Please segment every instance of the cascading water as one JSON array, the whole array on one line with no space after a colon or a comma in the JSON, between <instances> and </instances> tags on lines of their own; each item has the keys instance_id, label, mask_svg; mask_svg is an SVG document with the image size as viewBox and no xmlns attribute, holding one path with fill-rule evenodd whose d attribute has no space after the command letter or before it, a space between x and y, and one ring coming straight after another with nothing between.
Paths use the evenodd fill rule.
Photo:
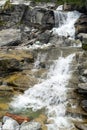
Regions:
<instances>
[{"instance_id":1,"label":"cascading water","mask_svg":"<svg viewBox=\"0 0 87 130\"><path fill-rule=\"evenodd\" d=\"M26 91L25 92L23 95L19 95L19 96L14 98L13 102L11 102L11 107L15 109L13 110L19 109L19 110L23 109L32 108L33 111L36 111L40 109L45 108L45 109L48 119L52 121L52 124L47 124L48 130L59 130L61 128L69 128L69 130L71 130L72 123L71 125L65 115L66 107L66 97L67 90L66 86L71 75L69 69L70 63L71 63L74 56L74 54L71 54L65 58L61 57L57 60L56 60L54 64L50 67L48 75L46 80L45 80L41 83L37 84L31 88Z\"/></svg>"},{"instance_id":2,"label":"cascading water","mask_svg":"<svg viewBox=\"0 0 87 130\"><path fill-rule=\"evenodd\" d=\"M60 27L65 24L67 16L66 13L64 13L56 10L54 11L55 19L55 25L56 29L58 27Z\"/></svg>"},{"instance_id":3,"label":"cascading water","mask_svg":"<svg viewBox=\"0 0 87 130\"><path fill-rule=\"evenodd\" d=\"M56 60L54 60L54 63L50 68L46 78L40 81L43 81L39 83L30 88L26 91L25 91L23 95L20 95L14 98L10 105L13 109L18 111L25 110L29 108L32 108L33 111L36 111L41 109L44 108L47 115L49 124L47 124L48 130L72 130L74 127L72 122L69 117L66 116L66 107L68 102L67 99L67 92L68 90L66 86L67 86L71 75L70 66L74 56L74 54L72 54L66 57L65 58L61 56ZM69 36L73 38L75 34L75 30L74 25L75 21L79 18L80 15L81 14L76 11L66 13L62 12L60 12L58 8L58 11L55 11L54 10L55 18L55 24L56 28L53 29L54 33L56 33L59 35L65 36ZM41 61L39 60L46 59L47 54L42 56L41 58L39 53L36 62L35 60L34 69L38 69L39 64ZM60 9L61 10L62 6Z\"/></svg>"},{"instance_id":4,"label":"cascading water","mask_svg":"<svg viewBox=\"0 0 87 130\"><path fill-rule=\"evenodd\" d=\"M74 25L76 21L80 16L81 15L78 11L64 12L57 10L55 12L54 10L55 24L55 28L53 28L53 30L54 34L58 34L58 35L67 37L68 36L72 38L76 37L75 36L75 29Z\"/></svg>"}]
</instances>

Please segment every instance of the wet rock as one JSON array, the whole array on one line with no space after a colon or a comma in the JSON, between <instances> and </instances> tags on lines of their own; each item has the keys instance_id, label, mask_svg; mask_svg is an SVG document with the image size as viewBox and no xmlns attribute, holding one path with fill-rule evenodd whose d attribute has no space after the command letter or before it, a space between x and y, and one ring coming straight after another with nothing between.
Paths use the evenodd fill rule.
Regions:
<instances>
[{"instance_id":1,"label":"wet rock","mask_svg":"<svg viewBox=\"0 0 87 130\"><path fill-rule=\"evenodd\" d=\"M32 86L36 83L37 83L37 79L35 79L32 72L31 73L30 75L28 70L27 72L26 70L26 74L22 73L15 73L11 75L9 75L9 76L4 78L3 81L5 83L10 87L14 89L13 90L21 92L23 92L27 89Z\"/></svg>"},{"instance_id":2,"label":"wet rock","mask_svg":"<svg viewBox=\"0 0 87 130\"><path fill-rule=\"evenodd\" d=\"M9 117L5 116L3 118L3 123L4 123L2 127L3 130L19 130L19 124L17 123L18 122L13 119Z\"/></svg>"},{"instance_id":3,"label":"wet rock","mask_svg":"<svg viewBox=\"0 0 87 130\"><path fill-rule=\"evenodd\" d=\"M76 30L76 34L81 33L87 33L87 15L83 15L85 14L81 15L79 19L76 21L75 26Z\"/></svg>"},{"instance_id":4,"label":"wet rock","mask_svg":"<svg viewBox=\"0 0 87 130\"><path fill-rule=\"evenodd\" d=\"M0 75L3 71L3 73L10 72L12 72L21 70L20 66L20 62L18 60L14 59L0 59Z\"/></svg>"},{"instance_id":5,"label":"wet rock","mask_svg":"<svg viewBox=\"0 0 87 130\"><path fill-rule=\"evenodd\" d=\"M51 29L55 26L54 13L53 11L48 10L48 11L44 13L44 15L42 19L42 29L48 30L46 29Z\"/></svg>"},{"instance_id":6,"label":"wet rock","mask_svg":"<svg viewBox=\"0 0 87 130\"><path fill-rule=\"evenodd\" d=\"M81 106L83 109L84 110L87 112L87 100L83 100L81 103Z\"/></svg>"},{"instance_id":7,"label":"wet rock","mask_svg":"<svg viewBox=\"0 0 87 130\"><path fill-rule=\"evenodd\" d=\"M11 46L16 46L20 44L21 42L21 35L19 30L15 29L8 29L0 31L0 46L6 46L4 45Z\"/></svg>"},{"instance_id":8,"label":"wet rock","mask_svg":"<svg viewBox=\"0 0 87 130\"><path fill-rule=\"evenodd\" d=\"M30 118L17 115L10 113L6 113L5 116L8 117L9 117L15 120L20 124L24 122L29 122L30 120ZM2 119L5 120L7 119Z\"/></svg>"},{"instance_id":9,"label":"wet rock","mask_svg":"<svg viewBox=\"0 0 87 130\"><path fill-rule=\"evenodd\" d=\"M0 130L2 130L2 122L0 122Z\"/></svg>"},{"instance_id":10,"label":"wet rock","mask_svg":"<svg viewBox=\"0 0 87 130\"><path fill-rule=\"evenodd\" d=\"M86 95L87 93L87 83L80 83L78 86L77 92L81 94Z\"/></svg>"},{"instance_id":11,"label":"wet rock","mask_svg":"<svg viewBox=\"0 0 87 130\"><path fill-rule=\"evenodd\" d=\"M26 123L25 122L21 124L21 126L20 130L40 130L41 128L41 124L37 122L33 122L35 121Z\"/></svg>"},{"instance_id":12,"label":"wet rock","mask_svg":"<svg viewBox=\"0 0 87 130\"><path fill-rule=\"evenodd\" d=\"M76 128L77 128L81 130L87 130L87 124L83 124L79 123L80 124L75 124Z\"/></svg>"},{"instance_id":13,"label":"wet rock","mask_svg":"<svg viewBox=\"0 0 87 130\"><path fill-rule=\"evenodd\" d=\"M0 86L0 91L6 92L5 91L9 92L13 92L13 89L12 88L5 85L1 85L3 86Z\"/></svg>"},{"instance_id":14,"label":"wet rock","mask_svg":"<svg viewBox=\"0 0 87 130\"><path fill-rule=\"evenodd\" d=\"M43 114L39 114L41 115L35 119L35 121L40 123L41 125L41 130L47 130L47 126L45 125L47 122L47 116Z\"/></svg>"},{"instance_id":15,"label":"wet rock","mask_svg":"<svg viewBox=\"0 0 87 130\"><path fill-rule=\"evenodd\" d=\"M41 41L39 42L43 43L47 44L49 42L51 35L52 31L51 33L49 30L46 30L45 32L39 35L37 39L39 40L37 41Z\"/></svg>"},{"instance_id":16,"label":"wet rock","mask_svg":"<svg viewBox=\"0 0 87 130\"><path fill-rule=\"evenodd\" d=\"M85 71L84 69L83 76L86 76L87 78L87 68Z\"/></svg>"},{"instance_id":17,"label":"wet rock","mask_svg":"<svg viewBox=\"0 0 87 130\"><path fill-rule=\"evenodd\" d=\"M87 83L82 83L78 84L78 87L81 89L87 90Z\"/></svg>"},{"instance_id":18,"label":"wet rock","mask_svg":"<svg viewBox=\"0 0 87 130\"><path fill-rule=\"evenodd\" d=\"M87 78L84 76L79 76L79 81L82 83L87 83Z\"/></svg>"}]
</instances>

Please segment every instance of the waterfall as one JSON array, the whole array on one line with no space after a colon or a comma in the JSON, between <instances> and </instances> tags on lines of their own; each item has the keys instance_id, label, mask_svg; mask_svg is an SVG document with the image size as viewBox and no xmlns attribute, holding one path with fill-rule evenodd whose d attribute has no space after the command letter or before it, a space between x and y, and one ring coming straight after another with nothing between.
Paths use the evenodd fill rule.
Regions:
<instances>
[{"instance_id":1,"label":"waterfall","mask_svg":"<svg viewBox=\"0 0 87 130\"><path fill-rule=\"evenodd\" d=\"M64 23L65 24L67 16L67 14L60 11L55 10L54 12L55 20L55 25L56 29L57 27L61 27Z\"/></svg>"},{"instance_id":2,"label":"waterfall","mask_svg":"<svg viewBox=\"0 0 87 130\"><path fill-rule=\"evenodd\" d=\"M67 37L68 36L72 38L76 37L75 36L75 29L74 25L76 21L80 16L81 15L78 11L64 12L57 10L55 12L54 10L55 24L55 28L53 28L53 30L54 34L58 34L58 35Z\"/></svg>"},{"instance_id":3,"label":"waterfall","mask_svg":"<svg viewBox=\"0 0 87 130\"><path fill-rule=\"evenodd\" d=\"M21 109L25 110L29 108L32 108L33 111L36 111L40 109L45 108L46 113L49 121L52 123L47 125L48 129L49 130L56 130L63 129L63 128L71 130L71 129L73 126L65 115L66 107L67 90L66 86L71 75L70 70L70 63L72 62L74 55L73 53L65 58L63 57L59 57L53 64L50 68L47 77L47 79L43 80L42 83L39 83L35 85L31 88L30 88L22 95L20 95L14 98L10 105L14 110L18 109L21 110Z\"/></svg>"}]
</instances>

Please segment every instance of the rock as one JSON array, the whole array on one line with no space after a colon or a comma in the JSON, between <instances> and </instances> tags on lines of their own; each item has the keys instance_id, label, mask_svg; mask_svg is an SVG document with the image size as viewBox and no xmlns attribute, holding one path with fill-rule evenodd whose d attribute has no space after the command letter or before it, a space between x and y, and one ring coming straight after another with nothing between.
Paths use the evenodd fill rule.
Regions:
<instances>
[{"instance_id":1,"label":"rock","mask_svg":"<svg viewBox=\"0 0 87 130\"><path fill-rule=\"evenodd\" d=\"M41 126L41 124L37 122L33 122L35 121L26 123L25 122L21 124L21 126L20 130L40 130Z\"/></svg>"},{"instance_id":2,"label":"rock","mask_svg":"<svg viewBox=\"0 0 87 130\"><path fill-rule=\"evenodd\" d=\"M85 71L84 69L83 76L86 76L87 78L87 68Z\"/></svg>"},{"instance_id":3,"label":"rock","mask_svg":"<svg viewBox=\"0 0 87 130\"><path fill-rule=\"evenodd\" d=\"M39 42L43 43L47 44L49 42L50 38L52 32L51 32L48 30L45 31L45 32L39 35L37 39L39 40L37 41L41 41Z\"/></svg>"},{"instance_id":4,"label":"rock","mask_svg":"<svg viewBox=\"0 0 87 130\"><path fill-rule=\"evenodd\" d=\"M3 116L3 123L4 123L2 127L3 130L19 130L19 124L17 123L18 122L13 119L5 116L4 118Z\"/></svg>"},{"instance_id":5,"label":"rock","mask_svg":"<svg viewBox=\"0 0 87 130\"><path fill-rule=\"evenodd\" d=\"M8 29L0 31L0 46L6 46L4 45L11 46L16 46L20 44L21 42L21 37L20 30L14 29Z\"/></svg>"},{"instance_id":6,"label":"rock","mask_svg":"<svg viewBox=\"0 0 87 130\"><path fill-rule=\"evenodd\" d=\"M54 25L54 14L52 10L47 10L46 8L36 7L35 8L28 10L24 19L24 23L28 23L26 24L36 27L40 29L44 29L44 30L48 29L52 29Z\"/></svg>"},{"instance_id":7,"label":"rock","mask_svg":"<svg viewBox=\"0 0 87 130\"><path fill-rule=\"evenodd\" d=\"M81 130L87 130L87 124L83 124L79 123L80 124L75 124L76 128L77 128Z\"/></svg>"},{"instance_id":8,"label":"rock","mask_svg":"<svg viewBox=\"0 0 87 130\"><path fill-rule=\"evenodd\" d=\"M82 14L78 20L77 20L75 24L76 34L81 33L87 33L87 15Z\"/></svg>"},{"instance_id":9,"label":"rock","mask_svg":"<svg viewBox=\"0 0 87 130\"><path fill-rule=\"evenodd\" d=\"M26 117L24 117L10 113L6 113L5 116L9 117L15 120L20 124L23 122L29 122L30 120L30 118Z\"/></svg>"},{"instance_id":10,"label":"rock","mask_svg":"<svg viewBox=\"0 0 87 130\"><path fill-rule=\"evenodd\" d=\"M41 21L42 25L42 29L43 29L47 30L48 28L48 30L51 29L55 26L54 13L52 10L49 10L45 12L43 17L42 18L42 23Z\"/></svg>"},{"instance_id":11,"label":"rock","mask_svg":"<svg viewBox=\"0 0 87 130\"><path fill-rule=\"evenodd\" d=\"M87 83L87 78L84 76L79 76L79 81L82 83Z\"/></svg>"},{"instance_id":12,"label":"rock","mask_svg":"<svg viewBox=\"0 0 87 130\"><path fill-rule=\"evenodd\" d=\"M3 73L9 72L20 71L21 70L20 66L21 68L20 62L18 60L14 59L0 59L0 75L3 71Z\"/></svg>"},{"instance_id":13,"label":"rock","mask_svg":"<svg viewBox=\"0 0 87 130\"><path fill-rule=\"evenodd\" d=\"M87 9L85 5L87 4L80 6L78 4L72 3L68 4L70 3L65 2L63 6L64 11L72 11L76 10L82 13L85 13L86 15Z\"/></svg>"},{"instance_id":14,"label":"rock","mask_svg":"<svg viewBox=\"0 0 87 130\"><path fill-rule=\"evenodd\" d=\"M87 112L87 100L83 100L81 103L81 106L83 109L84 110Z\"/></svg>"},{"instance_id":15,"label":"rock","mask_svg":"<svg viewBox=\"0 0 87 130\"><path fill-rule=\"evenodd\" d=\"M5 28L10 28L11 27L12 29L13 26L16 27L21 25L24 15L26 12L26 8L29 6L22 4L17 4L19 5L13 4L9 4L11 5L7 7L9 8L4 8L4 9L0 15L1 17L1 19L3 26L0 26L0 29L2 29L2 27Z\"/></svg>"},{"instance_id":16,"label":"rock","mask_svg":"<svg viewBox=\"0 0 87 130\"><path fill-rule=\"evenodd\" d=\"M2 122L0 122L0 130L2 130Z\"/></svg>"},{"instance_id":17,"label":"rock","mask_svg":"<svg viewBox=\"0 0 87 130\"><path fill-rule=\"evenodd\" d=\"M83 94L85 96L87 93L87 83L82 83L78 84L77 92L80 94Z\"/></svg>"},{"instance_id":18,"label":"rock","mask_svg":"<svg viewBox=\"0 0 87 130\"><path fill-rule=\"evenodd\" d=\"M87 90L87 83L82 83L78 84L78 87L81 89Z\"/></svg>"}]
</instances>

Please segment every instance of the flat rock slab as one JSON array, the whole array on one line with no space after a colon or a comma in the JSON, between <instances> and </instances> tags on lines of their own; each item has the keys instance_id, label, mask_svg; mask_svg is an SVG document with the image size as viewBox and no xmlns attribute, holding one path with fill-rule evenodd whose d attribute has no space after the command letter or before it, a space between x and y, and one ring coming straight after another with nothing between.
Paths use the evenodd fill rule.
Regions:
<instances>
[{"instance_id":1,"label":"flat rock slab","mask_svg":"<svg viewBox=\"0 0 87 130\"><path fill-rule=\"evenodd\" d=\"M13 45L14 46L16 42L17 45L17 42L21 42L21 35L20 30L16 29L8 29L0 31L0 46L9 45Z\"/></svg>"}]
</instances>

